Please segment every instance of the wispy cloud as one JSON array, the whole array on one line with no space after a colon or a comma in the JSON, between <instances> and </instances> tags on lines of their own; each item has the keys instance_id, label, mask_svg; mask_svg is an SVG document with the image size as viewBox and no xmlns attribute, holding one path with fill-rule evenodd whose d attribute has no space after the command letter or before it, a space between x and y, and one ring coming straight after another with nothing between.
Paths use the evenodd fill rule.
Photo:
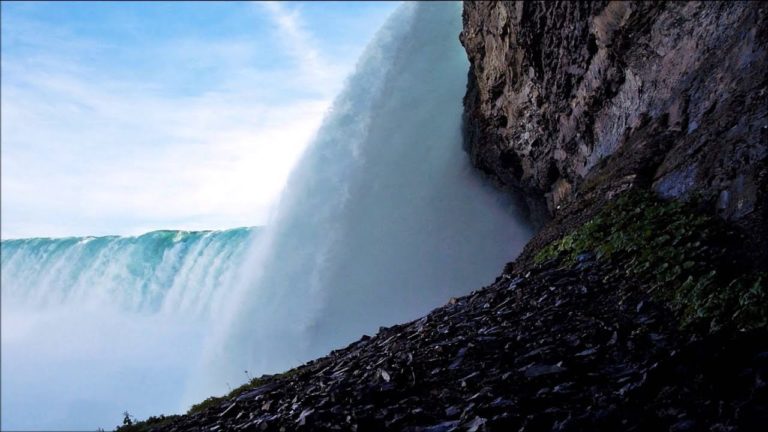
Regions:
<instances>
[{"instance_id":1,"label":"wispy cloud","mask_svg":"<svg viewBox=\"0 0 768 432\"><path fill-rule=\"evenodd\" d=\"M309 83L322 86L329 86L331 82L340 73L339 68L331 66L320 53L314 41L314 37L307 29L303 21L299 7L274 1L255 3L258 7L267 12L278 31L279 41L289 55L296 61L303 83Z\"/></svg>"},{"instance_id":2,"label":"wispy cloud","mask_svg":"<svg viewBox=\"0 0 768 432\"><path fill-rule=\"evenodd\" d=\"M318 125L329 100L302 100L283 105L264 104L241 98L237 91L208 93L192 97L167 99L151 93L101 85L98 78L51 74L44 77L35 77L36 88L10 87L3 91L3 207L3 236L63 235L68 227L59 232L28 232L19 226L21 222L31 227L54 218L73 219L79 215L80 234L108 232L117 220L125 224L121 230L135 231L151 228L205 228L262 223L290 168ZM6 231L10 226L22 232ZM161 223L174 223L178 226L166 226Z\"/></svg>"},{"instance_id":3,"label":"wispy cloud","mask_svg":"<svg viewBox=\"0 0 768 432\"><path fill-rule=\"evenodd\" d=\"M39 20L3 11L2 92L2 238L98 234L132 234L159 228L208 229L264 224L292 166L318 126L355 58L331 58L320 48L298 6L268 3L251 8L250 18L260 36L239 34L221 35L192 34L174 35L140 44L82 34L52 20ZM141 27L132 29L134 34L141 34Z\"/></svg>"}]
</instances>

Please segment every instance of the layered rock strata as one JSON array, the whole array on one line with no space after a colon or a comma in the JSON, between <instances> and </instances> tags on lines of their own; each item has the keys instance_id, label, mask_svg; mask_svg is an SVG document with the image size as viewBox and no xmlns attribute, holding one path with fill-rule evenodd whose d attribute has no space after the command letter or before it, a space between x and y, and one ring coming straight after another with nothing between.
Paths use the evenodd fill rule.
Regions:
<instances>
[{"instance_id":1,"label":"layered rock strata","mask_svg":"<svg viewBox=\"0 0 768 432\"><path fill-rule=\"evenodd\" d=\"M539 225L557 212L563 201L574 196L587 177L611 165L632 165L632 169L621 169L623 176L639 176L663 197L677 198L703 197L710 209L752 231L765 245L768 120L768 29L766 4L759 2L465 2L462 39L471 63L465 100L467 149L474 164L503 187L518 194L532 220Z\"/></svg>"}]
</instances>

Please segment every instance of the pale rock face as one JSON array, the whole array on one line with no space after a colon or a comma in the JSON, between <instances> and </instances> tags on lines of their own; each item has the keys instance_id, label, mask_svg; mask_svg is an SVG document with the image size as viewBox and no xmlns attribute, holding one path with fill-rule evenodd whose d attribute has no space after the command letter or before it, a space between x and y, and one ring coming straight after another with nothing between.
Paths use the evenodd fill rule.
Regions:
<instances>
[{"instance_id":1,"label":"pale rock face","mask_svg":"<svg viewBox=\"0 0 768 432\"><path fill-rule=\"evenodd\" d=\"M587 177L610 174L599 182L634 176L635 181L652 188L661 196L686 199L696 194L717 212L765 239L766 199L766 143L768 139L768 57L768 29L765 4L758 2L701 2L656 4L625 2L465 2L461 40L472 63L465 101L465 146L474 164L502 187L514 192L527 206L529 217L539 225L556 213L563 202L579 194Z\"/></svg>"}]
</instances>

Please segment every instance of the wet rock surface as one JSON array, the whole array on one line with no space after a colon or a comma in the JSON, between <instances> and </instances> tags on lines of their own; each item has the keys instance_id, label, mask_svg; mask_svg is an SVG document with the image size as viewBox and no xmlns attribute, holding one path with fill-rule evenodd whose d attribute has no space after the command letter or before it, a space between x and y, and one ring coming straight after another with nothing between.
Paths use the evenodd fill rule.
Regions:
<instances>
[{"instance_id":1,"label":"wet rock surface","mask_svg":"<svg viewBox=\"0 0 768 432\"><path fill-rule=\"evenodd\" d=\"M155 430L184 431L207 430L358 430L445 431L710 430L715 431L758 430L768 423L768 333L697 335L680 331L673 316L631 280L606 279L610 266L585 253L576 266L561 269L555 261L532 267L524 273L505 273L493 285L448 303L420 320L380 330L374 337L366 336L345 348L298 368L291 374L227 400L203 412L174 419Z\"/></svg>"},{"instance_id":2,"label":"wet rock surface","mask_svg":"<svg viewBox=\"0 0 768 432\"><path fill-rule=\"evenodd\" d=\"M765 245L768 138L768 6L763 2L465 2L462 39L471 63L465 105L467 149L474 164L503 187L517 193L534 222L541 223L578 192L591 176L603 185L631 176L643 177L661 196L675 198L704 197L712 211L747 228Z\"/></svg>"}]
</instances>

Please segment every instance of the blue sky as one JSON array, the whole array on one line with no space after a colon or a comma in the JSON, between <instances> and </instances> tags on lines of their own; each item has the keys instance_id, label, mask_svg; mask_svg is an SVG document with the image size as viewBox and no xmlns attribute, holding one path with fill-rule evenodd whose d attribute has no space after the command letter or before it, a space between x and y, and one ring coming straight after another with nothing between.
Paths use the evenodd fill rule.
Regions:
<instances>
[{"instance_id":1,"label":"blue sky","mask_svg":"<svg viewBox=\"0 0 768 432\"><path fill-rule=\"evenodd\" d=\"M293 163L312 136L363 49L398 3L390 2L181 3L124 2L2 3L2 137L1 158L2 238L81 235L136 234L155 229L218 229L264 224Z\"/></svg>"}]
</instances>

